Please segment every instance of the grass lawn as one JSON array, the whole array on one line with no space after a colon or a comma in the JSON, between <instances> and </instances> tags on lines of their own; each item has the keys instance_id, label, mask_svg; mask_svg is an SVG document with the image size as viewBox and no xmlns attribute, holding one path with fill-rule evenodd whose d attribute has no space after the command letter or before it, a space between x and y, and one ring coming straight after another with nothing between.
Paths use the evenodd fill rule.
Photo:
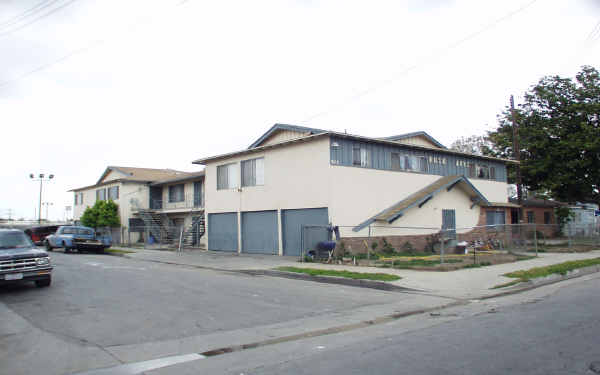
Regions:
<instances>
[{"instance_id":1,"label":"grass lawn","mask_svg":"<svg viewBox=\"0 0 600 375\"><path fill-rule=\"evenodd\" d=\"M567 272L577 269L600 264L600 258L594 258L583 260L569 261L553 265L542 267L537 267L526 270L521 270L505 274L503 276L509 277L518 279L507 283L498 285L492 288L494 289L514 285L521 282L525 282L535 278L545 277L554 274L566 275Z\"/></svg>"},{"instance_id":2,"label":"grass lawn","mask_svg":"<svg viewBox=\"0 0 600 375\"><path fill-rule=\"evenodd\" d=\"M284 267L279 267L275 270L290 272L301 273L316 276L332 276L348 278L355 279L363 279L381 281L393 281L401 279L401 277L394 275L390 274L378 273L366 273L354 272L343 270L340 271L336 270L327 270L319 269L305 268L291 267L288 266Z\"/></svg>"}]
</instances>

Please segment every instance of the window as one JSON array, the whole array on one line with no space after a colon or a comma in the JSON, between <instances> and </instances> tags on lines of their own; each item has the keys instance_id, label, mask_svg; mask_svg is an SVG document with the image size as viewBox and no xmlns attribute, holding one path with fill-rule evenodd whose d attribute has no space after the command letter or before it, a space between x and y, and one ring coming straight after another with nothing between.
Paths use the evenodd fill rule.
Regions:
<instances>
[{"instance_id":1,"label":"window","mask_svg":"<svg viewBox=\"0 0 600 375\"><path fill-rule=\"evenodd\" d=\"M370 166L369 153L369 151L365 148L358 146L354 146L353 149L353 165L362 166L362 167L366 167Z\"/></svg>"},{"instance_id":2,"label":"window","mask_svg":"<svg viewBox=\"0 0 600 375\"><path fill-rule=\"evenodd\" d=\"M81 206L83 203L83 195L84 197L83 193L79 193L79 199L78 201Z\"/></svg>"},{"instance_id":3,"label":"window","mask_svg":"<svg viewBox=\"0 0 600 375\"><path fill-rule=\"evenodd\" d=\"M490 167L489 173L489 177L491 180L495 180L496 178L495 167Z\"/></svg>"},{"instance_id":4,"label":"window","mask_svg":"<svg viewBox=\"0 0 600 375\"><path fill-rule=\"evenodd\" d=\"M335 142L334 141L331 145L331 164L340 164L340 147L339 143Z\"/></svg>"},{"instance_id":5,"label":"window","mask_svg":"<svg viewBox=\"0 0 600 375\"><path fill-rule=\"evenodd\" d=\"M76 234L77 231L76 228L70 227L64 227L61 232L61 234Z\"/></svg>"},{"instance_id":6,"label":"window","mask_svg":"<svg viewBox=\"0 0 600 375\"><path fill-rule=\"evenodd\" d=\"M418 157L418 170L421 172L427 172L428 170L428 161L426 157Z\"/></svg>"},{"instance_id":7,"label":"window","mask_svg":"<svg viewBox=\"0 0 600 375\"><path fill-rule=\"evenodd\" d=\"M544 224L551 224L551 213L549 212L544 212Z\"/></svg>"},{"instance_id":8,"label":"window","mask_svg":"<svg viewBox=\"0 0 600 375\"><path fill-rule=\"evenodd\" d=\"M106 200L106 189L97 189L96 192L96 201L101 200Z\"/></svg>"},{"instance_id":9,"label":"window","mask_svg":"<svg viewBox=\"0 0 600 375\"><path fill-rule=\"evenodd\" d=\"M535 216L533 211L527 211L527 219L529 224L535 223Z\"/></svg>"},{"instance_id":10,"label":"window","mask_svg":"<svg viewBox=\"0 0 600 375\"><path fill-rule=\"evenodd\" d=\"M391 169L394 170L398 171L402 169L401 161L399 153L391 153Z\"/></svg>"},{"instance_id":11,"label":"window","mask_svg":"<svg viewBox=\"0 0 600 375\"><path fill-rule=\"evenodd\" d=\"M78 234L82 235L86 235L90 236L93 235L93 230L90 229L80 228L77 230Z\"/></svg>"},{"instance_id":12,"label":"window","mask_svg":"<svg viewBox=\"0 0 600 375\"><path fill-rule=\"evenodd\" d=\"M414 171L419 169L418 161L416 156L404 155L404 167L406 170L410 170Z\"/></svg>"},{"instance_id":13,"label":"window","mask_svg":"<svg viewBox=\"0 0 600 375\"><path fill-rule=\"evenodd\" d=\"M232 189L239 187L238 178L238 169L236 163L233 163L225 165L217 166L217 190Z\"/></svg>"},{"instance_id":14,"label":"window","mask_svg":"<svg viewBox=\"0 0 600 375\"><path fill-rule=\"evenodd\" d=\"M468 177L475 177L476 175L476 167L474 163L468 163Z\"/></svg>"},{"instance_id":15,"label":"window","mask_svg":"<svg viewBox=\"0 0 600 375\"><path fill-rule=\"evenodd\" d=\"M476 176L477 178L488 179L489 177L489 169L487 166L483 165L477 165L476 168Z\"/></svg>"},{"instance_id":16,"label":"window","mask_svg":"<svg viewBox=\"0 0 600 375\"><path fill-rule=\"evenodd\" d=\"M264 185L264 158L258 158L256 159L246 160L241 162L242 186L251 186Z\"/></svg>"},{"instance_id":17,"label":"window","mask_svg":"<svg viewBox=\"0 0 600 375\"><path fill-rule=\"evenodd\" d=\"M486 225L501 225L505 224L505 212L503 211L487 211L486 214Z\"/></svg>"},{"instance_id":18,"label":"window","mask_svg":"<svg viewBox=\"0 0 600 375\"><path fill-rule=\"evenodd\" d=\"M119 186L115 186L108 188L108 199L113 200L113 201L118 199L119 197Z\"/></svg>"},{"instance_id":19,"label":"window","mask_svg":"<svg viewBox=\"0 0 600 375\"><path fill-rule=\"evenodd\" d=\"M74 205L76 206L78 205L78 201L79 193L75 193L74 196Z\"/></svg>"},{"instance_id":20,"label":"window","mask_svg":"<svg viewBox=\"0 0 600 375\"><path fill-rule=\"evenodd\" d=\"M170 204L171 203L176 202L180 202L184 201L184 184L179 184L177 185L173 185L169 186L169 193L168 195Z\"/></svg>"}]
</instances>

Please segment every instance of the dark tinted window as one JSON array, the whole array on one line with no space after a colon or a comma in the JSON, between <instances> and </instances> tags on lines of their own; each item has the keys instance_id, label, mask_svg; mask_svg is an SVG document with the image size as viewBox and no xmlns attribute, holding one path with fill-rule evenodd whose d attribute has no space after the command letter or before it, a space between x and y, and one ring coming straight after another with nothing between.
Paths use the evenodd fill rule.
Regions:
<instances>
[{"instance_id":1,"label":"dark tinted window","mask_svg":"<svg viewBox=\"0 0 600 375\"><path fill-rule=\"evenodd\" d=\"M26 236L24 232L14 231L9 231L5 232L0 232L0 250L5 249L27 247L32 247L33 245L31 241L28 236Z\"/></svg>"}]
</instances>

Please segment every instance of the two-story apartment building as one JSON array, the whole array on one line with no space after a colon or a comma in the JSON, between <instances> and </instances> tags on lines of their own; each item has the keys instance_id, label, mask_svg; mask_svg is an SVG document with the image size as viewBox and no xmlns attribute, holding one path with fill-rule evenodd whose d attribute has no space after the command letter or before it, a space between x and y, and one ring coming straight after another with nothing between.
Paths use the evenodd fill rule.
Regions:
<instances>
[{"instance_id":1,"label":"two-story apartment building","mask_svg":"<svg viewBox=\"0 0 600 375\"><path fill-rule=\"evenodd\" d=\"M70 190L74 193L74 220L78 221L87 207L93 206L97 200L112 200L119 205L119 211L123 233L133 232L134 236L128 235L134 241L139 240L144 232L152 233L153 237L158 238L169 230L171 238L182 228L187 231L191 231L192 242L197 245L201 243L200 238L203 234L204 178L204 172L185 172L168 169L136 168L132 167L108 166L95 184ZM200 235L198 225L201 222L202 226Z\"/></svg>"},{"instance_id":2,"label":"two-story apartment building","mask_svg":"<svg viewBox=\"0 0 600 375\"><path fill-rule=\"evenodd\" d=\"M373 138L297 126L276 124L245 150L199 159L192 163L205 166L206 183L205 188L208 242L208 249L215 250L288 255L299 255L301 246L301 225L342 225L341 236L348 241L365 239L371 226L376 226L378 234L392 239L400 233L396 227L422 228L410 234L422 236L436 232L442 226L468 232L467 227L508 222L512 204L508 202L506 165L513 161L461 153L450 150L423 131L384 138Z\"/></svg>"}]
</instances>

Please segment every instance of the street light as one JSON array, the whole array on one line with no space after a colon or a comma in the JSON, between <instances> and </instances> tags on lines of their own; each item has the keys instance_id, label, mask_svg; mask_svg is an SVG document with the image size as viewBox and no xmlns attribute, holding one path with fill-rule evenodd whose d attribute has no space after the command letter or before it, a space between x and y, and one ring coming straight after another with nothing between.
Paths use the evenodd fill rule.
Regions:
<instances>
[{"instance_id":1,"label":"street light","mask_svg":"<svg viewBox=\"0 0 600 375\"><path fill-rule=\"evenodd\" d=\"M48 221L49 213L49 206L51 206L54 204L51 202L43 202L42 205L46 206L46 221Z\"/></svg>"},{"instance_id":2,"label":"street light","mask_svg":"<svg viewBox=\"0 0 600 375\"><path fill-rule=\"evenodd\" d=\"M44 173L40 173L36 179L36 176L32 173L28 176L34 181L40 181L39 199L38 220L38 221L41 225L41 217L42 197L42 186L44 181L49 181L54 178L54 174L49 174L46 178Z\"/></svg>"}]
</instances>

